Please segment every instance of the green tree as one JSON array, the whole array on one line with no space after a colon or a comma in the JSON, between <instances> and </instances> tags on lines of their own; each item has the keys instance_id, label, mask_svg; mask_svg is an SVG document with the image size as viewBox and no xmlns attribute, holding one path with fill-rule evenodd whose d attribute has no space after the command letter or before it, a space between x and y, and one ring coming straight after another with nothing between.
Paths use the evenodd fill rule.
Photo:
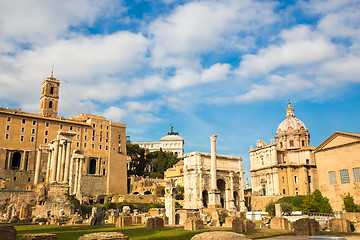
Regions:
<instances>
[{"instance_id":1,"label":"green tree","mask_svg":"<svg viewBox=\"0 0 360 240\"><path fill-rule=\"evenodd\" d=\"M329 202L329 200L326 196L325 198L320 191L321 190L315 190L312 194L315 200L317 208L316 211L322 213L332 213L333 211L333 210Z\"/></svg>"},{"instance_id":2,"label":"green tree","mask_svg":"<svg viewBox=\"0 0 360 240\"><path fill-rule=\"evenodd\" d=\"M343 202L343 209L347 211L348 212L360 212L360 205L355 203L354 200L354 198L349 194L351 193L347 193L342 196Z\"/></svg>"},{"instance_id":3,"label":"green tree","mask_svg":"<svg viewBox=\"0 0 360 240\"><path fill-rule=\"evenodd\" d=\"M130 164L128 171L128 175L133 175L144 176L144 171L145 167L150 163L149 159L145 158L145 149L142 148L137 144L126 143L127 149L127 157L128 155L131 159Z\"/></svg>"},{"instance_id":4,"label":"green tree","mask_svg":"<svg viewBox=\"0 0 360 240\"><path fill-rule=\"evenodd\" d=\"M318 210L318 209L315 199L313 195L307 195L303 200L302 207L304 212L317 212Z\"/></svg>"},{"instance_id":5,"label":"green tree","mask_svg":"<svg viewBox=\"0 0 360 240\"><path fill-rule=\"evenodd\" d=\"M272 199L266 206L266 212L268 212L271 217L274 217L275 215L275 203Z\"/></svg>"},{"instance_id":6,"label":"green tree","mask_svg":"<svg viewBox=\"0 0 360 240\"><path fill-rule=\"evenodd\" d=\"M146 157L148 160L152 162L152 172L149 177L156 178L154 177L163 178L164 176L164 172L169 168L170 168L180 160L180 159L177 158L177 155L175 155L171 152L165 152L160 149L160 151L158 151L150 152Z\"/></svg>"}]
</instances>

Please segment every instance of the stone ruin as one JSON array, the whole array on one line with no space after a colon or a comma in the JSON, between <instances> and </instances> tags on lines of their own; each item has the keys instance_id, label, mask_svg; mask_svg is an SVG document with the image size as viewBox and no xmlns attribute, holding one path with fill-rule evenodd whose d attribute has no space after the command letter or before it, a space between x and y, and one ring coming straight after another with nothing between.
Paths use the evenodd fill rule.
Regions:
<instances>
[{"instance_id":1,"label":"stone ruin","mask_svg":"<svg viewBox=\"0 0 360 240\"><path fill-rule=\"evenodd\" d=\"M197 217L193 217L195 218L190 218L186 219L184 226L184 230L192 231L199 230L204 228L204 225L203 220Z\"/></svg>"},{"instance_id":2,"label":"stone ruin","mask_svg":"<svg viewBox=\"0 0 360 240\"><path fill-rule=\"evenodd\" d=\"M17 234L15 227L8 225L0 225L0 235L2 240L16 240Z\"/></svg>"},{"instance_id":3,"label":"stone ruin","mask_svg":"<svg viewBox=\"0 0 360 240\"><path fill-rule=\"evenodd\" d=\"M198 234L192 237L191 240L225 240L229 239L234 240L250 240L245 235L237 233L232 232L220 231L212 231L210 232L206 232Z\"/></svg>"},{"instance_id":4,"label":"stone ruin","mask_svg":"<svg viewBox=\"0 0 360 240\"><path fill-rule=\"evenodd\" d=\"M164 226L164 222L163 218L157 217L151 217L147 219L146 226L148 228L163 228Z\"/></svg>"},{"instance_id":5,"label":"stone ruin","mask_svg":"<svg viewBox=\"0 0 360 240\"><path fill-rule=\"evenodd\" d=\"M294 225L294 230L296 235L306 235L310 236L319 234L320 233L320 229L319 224L316 220L307 218L302 218L304 219L300 219L294 222L293 227Z\"/></svg>"},{"instance_id":6,"label":"stone ruin","mask_svg":"<svg viewBox=\"0 0 360 240\"><path fill-rule=\"evenodd\" d=\"M89 217L89 221L90 225L103 225L105 222L106 209L107 208L103 207L94 206L92 209L92 213L90 219Z\"/></svg>"},{"instance_id":7,"label":"stone ruin","mask_svg":"<svg viewBox=\"0 0 360 240\"><path fill-rule=\"evenodd\" d=\"M130 238L119 232L100 232L98 233L94 233L86 234L80 237L78 240L107 240L111 239L122 240L127 240Z\"/></svg>"},{"instance_id":8,"label":"stone ruin","mask_svg":"<svg viewBox=\"0 0 360 240\"><path fill-rule=\"evenodd\" d=\"M232 221L232 229L233 231L238 233L245 232L250 232L255 230L255 223L250 220L246 219L237 218Z\"/></svg>"},{"instance_id":9,"label":"stone ruin","mask_svg":"<svg viewBox=\"0 0 360 240\"><path fill-rule=\"evenodd\" d=\"M341 232L348 233L352 232L353 227L351 222L349 220L345 219L331 219L328 224L329 224L330 233L331 232Z\"/></svg>"}]
</instances>

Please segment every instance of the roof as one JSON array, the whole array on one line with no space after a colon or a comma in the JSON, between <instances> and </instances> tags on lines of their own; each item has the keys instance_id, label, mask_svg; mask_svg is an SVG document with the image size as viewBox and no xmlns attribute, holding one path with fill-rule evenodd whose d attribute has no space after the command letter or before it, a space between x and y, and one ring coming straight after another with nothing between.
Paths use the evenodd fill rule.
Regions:
<instances>
[{"instance_id":1,"label":"roof","mask_svg":"<svg viewBox=\"0 0 360 240\"><path fill-rule=\"evenodd\" d=\"M315 148L315 152L331 149L342 146L355 143L360 143L360 133L352 133L346 132L336 131L324 141L317 147Z\"/></svg>"}]
</instances>

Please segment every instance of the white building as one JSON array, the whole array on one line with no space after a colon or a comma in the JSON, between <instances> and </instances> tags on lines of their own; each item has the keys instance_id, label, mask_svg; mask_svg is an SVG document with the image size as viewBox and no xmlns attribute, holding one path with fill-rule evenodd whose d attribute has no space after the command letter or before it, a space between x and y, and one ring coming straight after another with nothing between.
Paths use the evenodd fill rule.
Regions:
<instances>
[{"instance_id":1,"label":"white building","mask_svg":"<svg viewBox=\"0 0 360 240\"><path fill-rule=\"evenodd\" d=\"M178 135L178 132L174 132L173 130L173 126L171 126L171 131L165 136L160 139L160 142L132 142L133 144L137 144L142 148L146 149L150 152L158 151L161 149L164 151L171 152L175 154L180 158L183 157L184 151L183 144L184 146L184 139Z\"/></svg>"}]
</instances>

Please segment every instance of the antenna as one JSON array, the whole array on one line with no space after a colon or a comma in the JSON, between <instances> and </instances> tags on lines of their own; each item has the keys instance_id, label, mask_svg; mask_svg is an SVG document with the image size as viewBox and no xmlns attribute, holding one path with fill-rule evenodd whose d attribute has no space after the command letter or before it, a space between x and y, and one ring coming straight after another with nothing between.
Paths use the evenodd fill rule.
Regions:
<instances>
[{"instance_id":1,"label":"antenna","mask_svg":"<svg viewBox=\"0 0 360 240\"><path fill-rule=\"evenodd\" d=\"M51 75L51 79L53 77L54 63L54 61L53 61Z\"/></svg>"}]
</instances>

